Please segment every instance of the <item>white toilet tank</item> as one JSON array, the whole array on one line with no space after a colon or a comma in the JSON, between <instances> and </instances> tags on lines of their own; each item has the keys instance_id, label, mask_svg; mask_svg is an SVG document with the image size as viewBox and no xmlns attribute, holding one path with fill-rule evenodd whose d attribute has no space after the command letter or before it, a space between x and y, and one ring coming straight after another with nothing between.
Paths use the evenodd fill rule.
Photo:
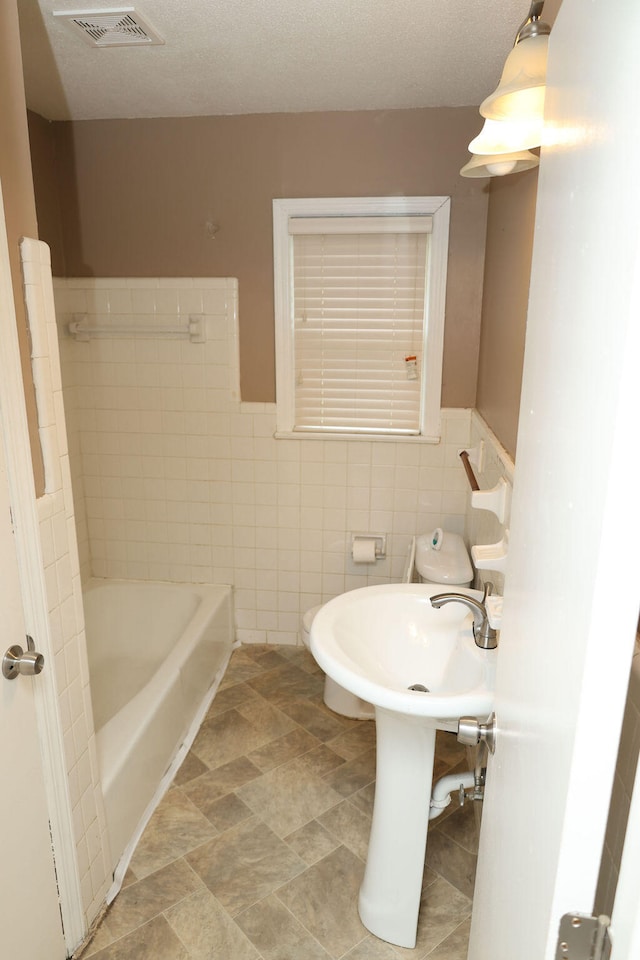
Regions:
<instances>
[{"instance_id":1,"label":"white toilet tank","mask_svg":"<svg viewBox=\"0 0 640 960\"><path fill-rule=\"evenodd\" d=\"M438 529L432 533L420 535L415 538L415 553L414 566L420 581L454 586L471 586L473 579L473 570L467 549L460 535Z\"/></svg>"}]
</instances>

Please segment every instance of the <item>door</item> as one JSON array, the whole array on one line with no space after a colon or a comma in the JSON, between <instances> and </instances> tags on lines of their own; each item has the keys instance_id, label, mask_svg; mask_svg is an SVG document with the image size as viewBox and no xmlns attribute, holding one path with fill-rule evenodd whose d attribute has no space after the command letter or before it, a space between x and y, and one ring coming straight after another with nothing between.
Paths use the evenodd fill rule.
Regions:
<instances>
[{"instance_id":1,"label":"door","mask_svg":"<svg viewBox=\"0 0 640 960\"><path fill-rule=\"evenodd\" d=\"M37 677L22 676L9 680L0 675L0 756L2 763L0 782L0 838L0 955L15 960L62 960L66 955L54 867L34 696L34 685L43 681ZM6 410L0 410L0 609L2 616L2 637L0 641L0 659L11 645L26 647L21 585L11 522L5 448ZM15 324L2 201L0 192L0 308ZM45 664L45 670L52 670L53 664Z\"/></svg>"},{"instance_id":2,"label":"door","mask_svg":"<svg viewBox=\"0 0 640 960\"><path fill-rule=\"evenodd\" d=\"M0 782L0 821L2 825L2 865L0 869L0 916L2 955L17 960L58 960L66 956L61 923L48 822L32 685L39 682L37 677L19 677L10 681L0 676L0 754L4 772ZM11 528L4 451L0 444L0 608L2 612L2 654L11 644L26 647L19 578Z\"/></svg>"},{"instance_id":3,"label":"door","mask_svg":"<svg viewBox=\"0 0 640 960\"><path fill-rule=\"evenodd\" d=\"M471 960L550 960L554 955L559 919L565 911L592 912L640 598L640 506L638 502L638 422L640 415L640 190L632 166L640 145L640 62L634 46L640 27L638 0L611 0L604 8L578 0L564 0L551 35L545 125L549 140L541 159L511 532L511 545L498 664L496 704L498 735L496 752L489 764L469 956Z\"/></svg>"}]
</instances>

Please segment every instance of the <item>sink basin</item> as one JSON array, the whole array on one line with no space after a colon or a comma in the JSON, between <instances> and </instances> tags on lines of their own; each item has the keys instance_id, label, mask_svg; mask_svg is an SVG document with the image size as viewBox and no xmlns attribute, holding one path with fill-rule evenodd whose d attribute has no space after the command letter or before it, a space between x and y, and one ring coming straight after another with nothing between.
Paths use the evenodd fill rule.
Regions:
<instances>
[{"instance_id":1,"label":"sink basin","mask_svg":"<svg viewBox=\"0 0 640 960\"><path fill-rule=\"evenodd\" d=\"M475 645L472 630L472 616L464 604L450 603L437 610L430 605L430 596L452 589L443 585L425 584L389 584L358 589L341 595L324 605L313 621L310 639L313 656L329 676L346 689L379 708L423 718L437 727L452 728L451 722L466 714L485 718L491 713L495 680L495 651L485 651ZM482 600L482 592L464 588L454 588L455 592ZM409 689L416 684L426 688L427 692Z\"/></svg>"},{"instance_id":2,"label":"sink basin","mask_svg":"<svg viewBox=\"0 0 640 960\"><path fill-rule=\"evenodd\" d=\"M415 947L426 850L436 730L456 730L459 717L469 714L485 721L492 711L497 651L477 648L472 634L472 615L464 604L451 602L436 610L429 601L436 593L451 592L451 586L434 584L393 584L361 588L344 594L326 603L313 620L310 637L311 650L318 663L333 680L375 707L377 756L376 789L367 859L358 905L363 925L379 938L407 948ZM455 588L455 592L481 600L482 593L466 588Z\"/></svg>"}]
</instances>

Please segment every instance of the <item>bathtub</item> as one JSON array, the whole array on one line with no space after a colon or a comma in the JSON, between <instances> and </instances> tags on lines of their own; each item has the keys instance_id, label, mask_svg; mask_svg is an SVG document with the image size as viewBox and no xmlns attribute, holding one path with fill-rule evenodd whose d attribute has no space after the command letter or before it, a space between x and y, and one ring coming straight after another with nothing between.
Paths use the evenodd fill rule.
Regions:
<instances>
[{"instance_id":1,"label":"bathtub","mask_svg":"<svg viewBox=\"0 0 640 960\"><path fill-rule=\"evenodd\" d=\"M140 834L187 752L227 667L233 644L231 588L227 586L108 580L92 580L85 586L83 594L90 679L98 757L115 883L107 899L115 897Z\"/></svg>"}]
</instances>

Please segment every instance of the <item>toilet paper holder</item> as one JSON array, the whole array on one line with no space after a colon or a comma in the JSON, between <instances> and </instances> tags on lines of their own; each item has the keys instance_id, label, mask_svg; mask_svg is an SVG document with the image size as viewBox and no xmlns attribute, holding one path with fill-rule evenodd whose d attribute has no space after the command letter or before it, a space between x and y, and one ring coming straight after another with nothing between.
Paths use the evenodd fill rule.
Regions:
<instances>
[{"instance_id":1,"label":"toilet paper holder","mask_svg":"<svg viewBox=\"0 0 640 960\"><path fill-rule=\"evenodd\" d=\"M352 533L350 542L351 548L351 555L352 557L355 543L364 540L368 541L375 540L375 560L386 558L387 537L386 533Z\"/></svg>"}]
</instances>

